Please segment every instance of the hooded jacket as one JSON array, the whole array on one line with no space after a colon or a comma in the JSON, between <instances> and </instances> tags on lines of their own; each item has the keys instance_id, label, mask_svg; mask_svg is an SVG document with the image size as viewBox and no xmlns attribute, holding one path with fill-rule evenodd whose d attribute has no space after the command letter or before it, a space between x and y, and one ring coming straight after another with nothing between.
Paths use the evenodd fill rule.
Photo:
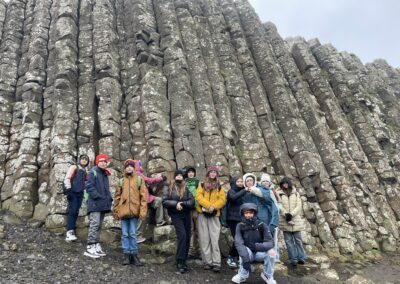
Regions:
<instances>
[{"instance_id":1,"label":"hooded jacket","mask_svg":"<svg viewBox=\"0 0 400 284\"><path fill-rule=\"evenodd\" d=\"M137 173L133 172L132 175L124 174L121 188L119 181L115 192L114 199L114 203L113 210L114 216L118 219L138 218L143 219L147 216L147 189L144 182L142 181L139 189L138 182L138 177Z\"/></svg>"},{"instance_id":2,"label":"hooded jacket","mask_svg":"<svg viewBox=\"0 0 400 284\"><path fill-rule=\"evenodd\" d=\"M227 198L227 204L228 208L227 215L227 221L235 221L239 222L241 220L240 207L241 206L243 202L242 198L246 193L245 187L239 188L236 184L236 182L238 178L233 177L230 181L230 185L231 189L228 191Z\"/></svg>"},{"instance_id":3,"label":"hooded jacket","mask_svg":"<svg viewBox=\"0 0 400 284\"><path fill-rule=\"evenodd\" d=\"M279 222L278 208L275 203L271 196L270 189L265 187L254 187L250 191L246 191L246 194L242 198L243 203L253 203L257 205L258 209L258 218L266 224L267 224L271 233L274 233L276 227L278 226ZM243 178L244 180L250 176L256 180L256 177L252 174L246 174Z\"/></svg>"},{"instance_id":4,"label":"hooded jacket","mask_svg":"<svg viewBox=\"0 0 400 284\"><path fill-rule=\"evenodd\" d=\"M258 219L257 214L258 210L257 206L253 203L244 203L240 208L241 222L237 225L236 229L235 238L235 245L239 255L243 260L243 262L250 262L250 256L248 250L248 248L254 252L266 252L274 247L272 237L267 225ZM243 214L243 211L247 209L248 210L250 209L255 211L254 217L250 219L246 219Z\"/></svg>"},{"instance_id":5,"label":"hooded jacket","mask_svg":"<svg viewBox=\"0 0 400 284\"><path fill-rule=\"evenodd\" d=\"M283 231L294 232L302 231L305 230L302 215L302 202L300 194L298 193L296 189L292 184L289 178L284 177L280 183L281 187L278 191L281 200L279 214L280 212L280 227ZM287 213L291 214L294 225L288 224L286 220L286 215ZM286 181L289 186L289 190L283 190L282 186Z\"/></svg>"}]
</instances>

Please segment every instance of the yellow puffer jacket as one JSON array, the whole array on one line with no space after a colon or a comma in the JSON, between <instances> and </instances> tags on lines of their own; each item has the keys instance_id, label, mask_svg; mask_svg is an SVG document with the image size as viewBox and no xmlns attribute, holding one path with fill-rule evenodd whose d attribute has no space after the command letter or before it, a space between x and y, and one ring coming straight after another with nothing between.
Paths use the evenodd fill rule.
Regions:
<instances>
[{"instance_id":1,"label":"yellow puffer jacket","mask_svg":"<svg viewBox=\"0 0 400 284\"><path fill-rule=\"evenodd\" d=\"M203 189L202 185L200 182L197 188L195 198L197 202L196 209L197 213L203 213L202 208L209 209L212 205L216 211L217 210L216 216L220 216L221 213L220 210L225 204L226 202L226 195L225 191L223 187L213 189L210 191Z\"/></svg>"},{"instance_id":2,"label":"yellow puffer jacket","mask_svg":"<svg viewBox=\"0 0 400 284\"><path fill-rule=\"evenodd\" d=\"M118 184L114 198L113 213L115 218L120 219L133 218L131 217L143 219L147 217L147 189L145 183L142 178L140 188L138 188L138 176L135 172L132 176L124 175L121 189L119 180Z\"/></svg>"}]
</instances>

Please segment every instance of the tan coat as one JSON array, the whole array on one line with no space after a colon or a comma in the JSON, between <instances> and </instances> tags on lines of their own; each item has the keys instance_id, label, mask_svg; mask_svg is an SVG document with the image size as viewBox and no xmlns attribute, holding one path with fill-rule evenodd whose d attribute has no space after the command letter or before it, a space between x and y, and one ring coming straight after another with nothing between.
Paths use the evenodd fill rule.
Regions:
<instances>
[{"instance_id":1,"label":"tan coat","mask_svg":"<svg viewBox=\"0 0 400 284\"><path fill-rule=\"evenodd\" d=\"M138 187L138 177L135 172L132 176L124 175L123 179L122 190L120 186L120 179L118 182L117 188L115 192L113 210L114 217L117 219L137 218L144 219L147 215L147 189L144 181L142 178L140 189Z\"/></svg>"},{"instance_id":2,"label":"tan coat","mask_svg":"<svg viewBox=\"0 0 400 284\"><path fill-rule=\"evenodd\" d=\"M304 221L302 215L302 201L300 195L294 187L293 187L289 195L289 197L282 189L278 189L278 193L281 199L279 205L280 211L280 223L279 227L284 231L295 232L302 231L305 229L304 225ZM293 217L292 220L295 225L291 225L286 222L286 213L290 213Z\"/></svg>"}]
</instances>

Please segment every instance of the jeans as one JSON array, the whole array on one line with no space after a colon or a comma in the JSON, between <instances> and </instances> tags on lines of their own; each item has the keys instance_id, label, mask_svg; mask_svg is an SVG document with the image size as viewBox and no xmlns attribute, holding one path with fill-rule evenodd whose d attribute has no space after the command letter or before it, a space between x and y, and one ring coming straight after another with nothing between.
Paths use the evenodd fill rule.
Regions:
<instances>
[{"instance_id":1,"label":"jeans","mask_svg":"<svg viewBox=\"0 0 400 284\"><path fill-rule=\"evenodd\" d=\"M103 220L104 220L105 212L91 212L89 216L89 229L87 243L88 245L95 244L100 242L100 236Z\"/></svg>"},{"instance_id":2,"label":"jeans","mask_svg":"<svg viewBox=\"0 0 400 284\"><path fill-rule=\"evenodd\" d=\"M187 260L190 245L191 231L191 212L189 211L187 212L171 214L170 216L173 224L175 228L178 241L176 256L176 260Z\"/></svg>"},{"instance_id":3,"label":"jeans","mask_svg":"<svg viewBox=\"0 0 400 284\"><path fill-rule=\"evenodd\" d=\"M129 218L125 219L121 219L121 225L122 233L121 238L123 253L137 254L138 249L136 239L136 228L138 220L137 218Z\"/></svg>"},{"instance_id":4,"label":"jeans","mask_svg":"<svg viewBox=\"0 0 400 284\"><path fill-rule=\"evenodd\" d=\"M296 232L288 232L284 231L284 238L287 248L288 255L290 263L293 264L297 264L298 261L304 261L308 258L307 257L304 250L300 231Z\"/></svg>"},{"instance_id":5,"label":"jeans","mask_svg":"<svg viewBox=\"0 0 400 284\"><path fill-rule=\"evenodd\" d=\"M272 252L272 248L270 251L266 252L258 252L254 253L248 248L247 248L250 258L250 262L264 262L264 269L263 273L270 279L273 279L274 270L275 262L275 256L271 256L269 252ZM245 270L242 265L242 257L239 258L240 262L240 265L238 273L243 278L248 278L249 276L249 271Z\"/></svg>"},{"instance_id":6,"label":"jeans","mask_svg":"<svg viewBox=\"0 0 400 284\"><path fill-rule=\"evenodd\" d=\"M83 192L79 193L74 192L70 192L67 196L68 206L67 228L67 231L71 230L75 230L76 226L76 223L83 198Z\"/></svg>"}]
</instances>

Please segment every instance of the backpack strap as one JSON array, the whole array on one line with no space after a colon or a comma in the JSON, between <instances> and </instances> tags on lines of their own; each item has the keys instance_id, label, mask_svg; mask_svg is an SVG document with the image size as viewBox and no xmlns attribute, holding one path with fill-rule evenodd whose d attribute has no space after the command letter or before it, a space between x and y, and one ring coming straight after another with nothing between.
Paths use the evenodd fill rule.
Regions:
<instances>
[{"instance_id":1,"label":"backpack strap","mask_svg":"<svg viewBox=\"0 0 400 284\"><path fill-rule=\"evenodd\" d=\"M92 172L94 177L97 178L97 174L96 170L93 169Z\"/></svg>"},{"instance_id":2,"label":"backpack strap","mask_svg":"<svg viewBox=\"0 0 400 284\"><path fill-rule=\"evenodd\" d=\"M138 187L140 190L141 182L141 176L138 176ZM122 190L123 184L123 182L124 178L122 177L119 182L120 182L120 187Z\"/></svg>"}]
</instances>

